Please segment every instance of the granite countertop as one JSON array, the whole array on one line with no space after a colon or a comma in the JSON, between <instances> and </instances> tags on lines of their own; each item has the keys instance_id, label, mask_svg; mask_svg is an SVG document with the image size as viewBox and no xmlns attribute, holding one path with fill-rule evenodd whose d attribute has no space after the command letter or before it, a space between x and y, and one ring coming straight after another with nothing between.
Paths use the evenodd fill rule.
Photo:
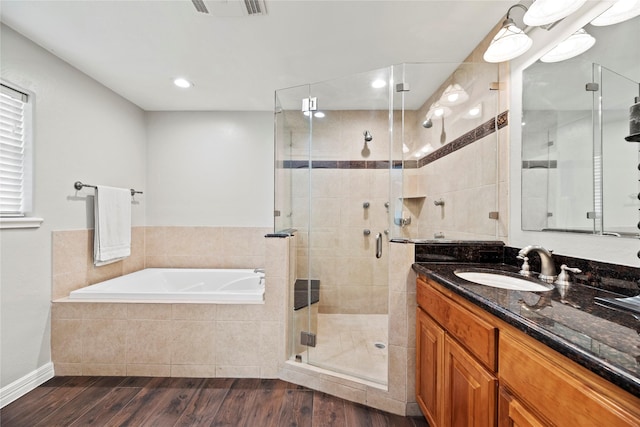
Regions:
<instances>
[{"instance_id":1,"label":"granite countertop","mask_svg":"<svg viewBox=\"0 0 640 427\"><path fill-rule=\"evenodd\" d=\"M557 289L540 293L508 290L475 284L457 277L453 271L464 268L486 268L517 272L519 268L509 265L501 264L417 262L412 267L419 274L434 280L450 290L572 360L637 397L640 397L640 314L602 304L614 298L624 298L630 296L582 284L572 284L563 300Z\"/></svg>"}]
</instances>

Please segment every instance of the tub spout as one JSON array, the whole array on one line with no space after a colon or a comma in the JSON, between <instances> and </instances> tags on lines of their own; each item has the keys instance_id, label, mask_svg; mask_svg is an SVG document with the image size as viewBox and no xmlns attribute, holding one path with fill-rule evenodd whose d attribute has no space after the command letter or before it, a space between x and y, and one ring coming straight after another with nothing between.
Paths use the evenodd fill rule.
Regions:
<instances>
[{"instance_id":1,"label":"tub spout","mask_svg":"<svg viewBox=\"0 0 640 427\"><path fill-rule=\"evenodd\" d=\"M252 271L255 273L263 273L263 274L265 273L265 269L263 268L256 268Z\"/></svg>"}]
</instances>

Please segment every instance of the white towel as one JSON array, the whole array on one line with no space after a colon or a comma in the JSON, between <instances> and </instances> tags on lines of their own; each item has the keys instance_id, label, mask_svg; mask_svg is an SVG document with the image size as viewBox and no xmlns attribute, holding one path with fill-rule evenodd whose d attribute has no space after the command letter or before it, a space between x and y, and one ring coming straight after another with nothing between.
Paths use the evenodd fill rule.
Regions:
<instances>
[{"instance_id":1,"label":"white towel","mask_svg":"<svg viewBox=\"0 0 640 427\"><path fill-rule=\"evenodd\" d=\"M129 189L125 189L102 186L97 186L95 194L94 205L95 224L94 235L94 265L99 266L104 265L121 260L131 254L131 194Z\"/></svg>"}]
</instances>

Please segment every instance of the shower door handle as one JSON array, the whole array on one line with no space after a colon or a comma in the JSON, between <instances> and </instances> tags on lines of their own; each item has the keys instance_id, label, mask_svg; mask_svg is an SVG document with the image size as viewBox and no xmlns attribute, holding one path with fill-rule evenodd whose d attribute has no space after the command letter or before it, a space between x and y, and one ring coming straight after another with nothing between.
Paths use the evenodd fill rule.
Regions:
<instances>
[{"instance_id":1,"label":"shower door handle","mask_svg":"<svg viewBox=\"0 0 640 427\"><path fill-rule=\"evenodd\" d=\"M381 258L382 256L382 235L381 233L377 233L376 236L376 258Z\"/></svg>"}]
</instances>

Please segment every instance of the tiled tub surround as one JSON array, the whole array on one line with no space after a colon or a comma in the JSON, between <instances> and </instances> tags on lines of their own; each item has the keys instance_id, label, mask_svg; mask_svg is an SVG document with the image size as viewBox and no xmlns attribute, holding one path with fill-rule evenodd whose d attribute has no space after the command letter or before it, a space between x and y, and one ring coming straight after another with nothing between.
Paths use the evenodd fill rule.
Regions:
<instances>
[{"instance_id":1,"label":"tiled tub surround","mask_svg":"<svg viewBox=\"0 0 640 427\"><path fill-rule=\"evenodd\" d=\"M149 227L132 227L132 239L131 256L121 261L99 267L93 266L93 230L77 230L53 231L52 236L53 280L52 297L53 301L66 296L73 290L146 268L250 268L263 267L265 260L265 235L272 230L265 228L211 227L147 226Z\"/></svg>"},{"instance_id":2,"label":"tiled tub surround","mask_svg":"<svg viewBox=\"0 0 640 427\"><path fill-rule=\"evenodd\" d=\"M288 282L294 273L289 264L290 241L296 238L265 238L261 235L241 243L237 242L224 249L228 256L221 257L235 263L234 267L263 266L266 271L265 304L229 304L223 305L188 303L180 304L108 303L77 302L62 298L54 300L52 310L52 357L56 375L143 375L147 376L250 377L274 378L278 376L279 367L286 358L287 320L289 301ZM155 251L165 254L151 259L168 263L176 258L182 267L208 265L222 268L210 253L197 252L192 266L187 258L205 243L204 235L228 234L228 238L263 233L261 229L236 230L227 233L228 229L214 230L202 228L162 227L163 230L150 230L156 239ZM57 248L59 257L76 237L79 242L88 232L61 232L54 240L54 260ZM78 248L75 256L84 260L85 280L96 276L92 273L86 273L88 254ZM176 252L169 255L168 248L175 244ZM195 239L197 243L187 242L185 235ZM246 247L253 242L259 249ZM240 255L244 249L248 254Z\"/></svg>"},{"instance_id":3,"label":"tiled tub surround","mask_svg":"<svg viewBox=\"0 0 640 427\"><path fill-rule=\"evenodd\" d=\"M614 271L618 278L600 278L609 290L577 283L572 285L562 304L558 290L553 290L547 298L534 293L498 289L471 283L458 278L453 272L466 264L459 262L437 263L416 263L413 267L416 272L434 280L511 325L635 396L640 398L640 367L637 361L640 356L640 322L630 313L607 308L596 303L595 297L616 298L640 294L638 286L640 271L636 268L606 265L592 261L582 261L586 265L593 267L600 266L599 272ZM520 267L499 263L476 263L475 267L485 267L517 272ZM509 253L518 252L513 248L505 248L507 262L511 259ZM574 259L553 255L556 263ZM522 304L535 305L535 309L526 310ZM618 285L613 293L614 285Z\"/></svg>"}]
</instances>

